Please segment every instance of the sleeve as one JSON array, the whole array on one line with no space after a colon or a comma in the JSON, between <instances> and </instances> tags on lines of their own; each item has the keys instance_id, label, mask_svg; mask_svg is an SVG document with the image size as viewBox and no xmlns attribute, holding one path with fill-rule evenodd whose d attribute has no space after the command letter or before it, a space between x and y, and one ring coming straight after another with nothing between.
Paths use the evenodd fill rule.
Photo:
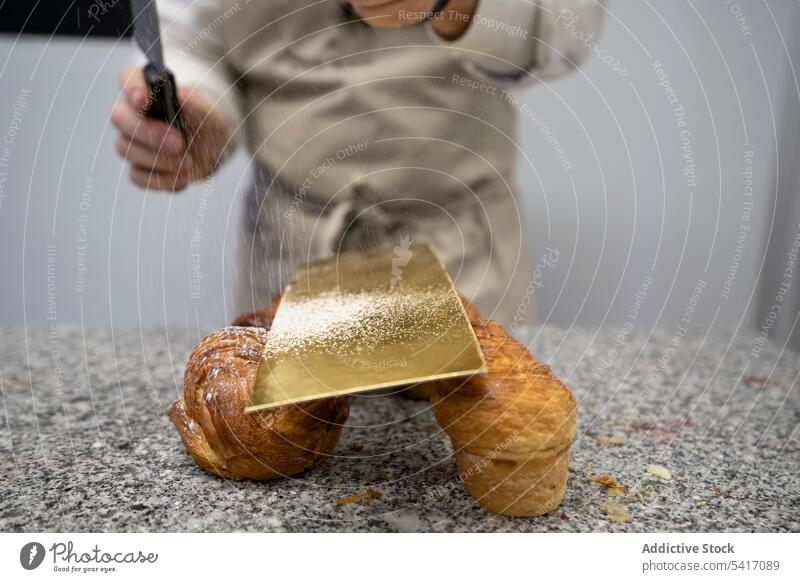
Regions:
<instances>
[{"instance_id":1,"label":"sleeve","mask_svg":"<svg viewBox=\"0 0 800 582\"><path fill-rule=\"evenodd\" d=\"M224 22L225 14L217 0L158 0L158 8L165 62L173 72L179 85L193 86L226 120L232 133L230 148L235 146L237 129L242 121L237 96L229 71L224 61L226 52L217 32Z\"/></svg>"},{"instance_id":2,"label":"sleeve","mask_svg":"<svg viewBox=\"0 0 800 582\"><path fill-rule=\"evenodd\" d=\"M444 40L427 24L429 33L437 44L458 49L459 57L473 73L492 82L511 83L526 77L526 70L541 78L551 78L567 73L583 61L596 41L602 20L604 0L480 0L467 30L462 36L452 41Z\"/></svg>"}]
</instances>

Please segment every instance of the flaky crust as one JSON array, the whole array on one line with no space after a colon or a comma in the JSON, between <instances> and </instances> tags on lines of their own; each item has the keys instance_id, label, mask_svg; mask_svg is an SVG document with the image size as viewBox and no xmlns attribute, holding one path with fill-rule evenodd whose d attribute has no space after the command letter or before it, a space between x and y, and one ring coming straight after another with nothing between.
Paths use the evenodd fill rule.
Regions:
<instances>
[{"instance_id":1,"label":"flaky crust","mask_svg":"<svg viewBox=\"0 0 800 582\"><path fill-rule=\"evenodd\" d=\"M556 508L563 497L567 481L570 447L575 431L577 405L574 397L564 384L552 375L549 368L538 363L524 346L515 340L498 324L489 320L474 320L473 325L488 365L489 373L468 378L433 383L431 397L436 419L451 439L460 476L473 498L490 511L512 516L530 516L544 514Z\"/></svg>"},{"instance_id":2,"label":"flaky crust","mask_svg":"<svg viewBox=\"0 0 800 582\"><path fill-rule=\"evenodd\" d=\"M179 432L186 449L203 468L220 476L237 479L245 478L262 480L295 474L311 467L324 458L335 446L349 412L347 397L340 397L286 406L245 415L261 354L266 332L263 328L227 327L210 334L197 345L190 356L185 372L183 395L175 401L168 413Z\"/></svg>"},{"instance_id":3,"label":"flaky crust","mask_svg":"<svg viewBox=\"0 0 800 582\"><path fill-rule=\"evenodd\" d=\"M471 496L489 511L512 516L532 516L546 513L558 507L566 488L571 442L575 434L576 402L570 391L497 323L483 318L466 299L462 299L488 364L488 374L420 385L432 401L436 419L451 439L460 476ZM295 473L313 465L334 447L348 411L346 398L335 398L249 415L243 413L260 359L265 331L271 324L280 299L276 298L270 308L239 316L234 322L245 327L228 327L207 337L195 348L187 367L183 397L176 401L169 413L191 455L207 470L226 477L264 479Z\"/></svg>"},{"instance_id":4,"label":"flaky crust","mask_svg":"<svg viewBox=\"0 0 800 582\"><path fill-rule=\"evenodd\" d=\"M261 327L267 330L271 328L274 318L281 300L281 296L279 295L274 297L272 303L268 308L248 313L244 313L237 316L232 323L233 326L250 327Z\"/></svg>"}]
</instances>

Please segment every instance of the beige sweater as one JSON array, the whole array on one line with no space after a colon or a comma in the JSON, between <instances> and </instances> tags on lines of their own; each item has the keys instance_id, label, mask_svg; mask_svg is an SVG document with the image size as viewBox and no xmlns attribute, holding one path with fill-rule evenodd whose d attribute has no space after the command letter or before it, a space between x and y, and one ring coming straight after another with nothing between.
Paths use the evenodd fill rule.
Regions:
<instances>
[{"instance_id":1,"label":"beige sweater","mask_svg":"<svg viewBox=\"0 0 800 582\"><path fill-rule=\"evenodd\" d=\"M573 30L595 33L603 6L593 0L481 0L468 32L455 42L442 41L427 24L391 30L373 28L347 14L338 0L160 0L166 60L180 83L194 85L230 120L235 140L243 136L259 173L247 203L239 278L239 309L262 308L284 285L296 262L328 256L341 250L384 244L402 246L412 242L430 241L442 256L459 289L475 301L483 312L507 324L523 297L531 268L511 176L517 149L514 111L508 91L513 84L526 80L536 81L569 71L587 50Z\"/></svg>"}]
</instances>

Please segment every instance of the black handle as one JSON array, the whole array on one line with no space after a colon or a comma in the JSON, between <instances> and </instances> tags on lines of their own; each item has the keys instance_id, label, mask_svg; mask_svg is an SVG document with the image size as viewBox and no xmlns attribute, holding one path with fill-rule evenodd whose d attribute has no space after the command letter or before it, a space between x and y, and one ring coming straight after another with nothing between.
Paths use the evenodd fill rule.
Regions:
<instances>
[{"instance_id":1,"label":"black handle","mask_svg":"<svg viewBox=\"0 0 800 582\"><path fill-rule=\"evenodd\" d=\"M161 120L177 128L185 138L185 129L179 114L179 106L174 77L168 69L161 69L149 63L144 68L144 78L149 88L150 94L145 110L146 117Z\"/></svg>"}]
</instances>

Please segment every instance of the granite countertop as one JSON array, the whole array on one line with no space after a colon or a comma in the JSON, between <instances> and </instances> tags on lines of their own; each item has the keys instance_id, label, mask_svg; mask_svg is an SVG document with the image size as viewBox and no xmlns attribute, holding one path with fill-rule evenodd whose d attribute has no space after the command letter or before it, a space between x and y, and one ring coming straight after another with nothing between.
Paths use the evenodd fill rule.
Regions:
<instances>
[{"instance_id":1,"label":"granite countertop","mask_svg":"<svg viewBox=\"0 0 800 582\"><path fill-rule=\"evenodd\" d=\"M567 494L558 511L540 518L508 518L491 514L473 502L459 482L448 438L438 429L427 403L390 396L353 397L348 425L332 457L298 478L266 482L225 480L203 472L184 450L177 433L164 414L180 388L186 358L199 336L188 330L84 330L61 326L52 332L6 328L0 336L0 384L4 408L0 431L0 531L743 531L800 531L800 515L798 354L768 343L756 357L752 354L758 334L750 330L637 330L622 334L613 326L603 330L548 327L522 330L518 335L571 386L580 403L578 427ZM362 503L336 504L337 500L371 489L376 492ZM610 491L589 476L609 475L624 487ZM669 481L645 470L658 464L671 472Z\"/></svg>"}]
</instances>

